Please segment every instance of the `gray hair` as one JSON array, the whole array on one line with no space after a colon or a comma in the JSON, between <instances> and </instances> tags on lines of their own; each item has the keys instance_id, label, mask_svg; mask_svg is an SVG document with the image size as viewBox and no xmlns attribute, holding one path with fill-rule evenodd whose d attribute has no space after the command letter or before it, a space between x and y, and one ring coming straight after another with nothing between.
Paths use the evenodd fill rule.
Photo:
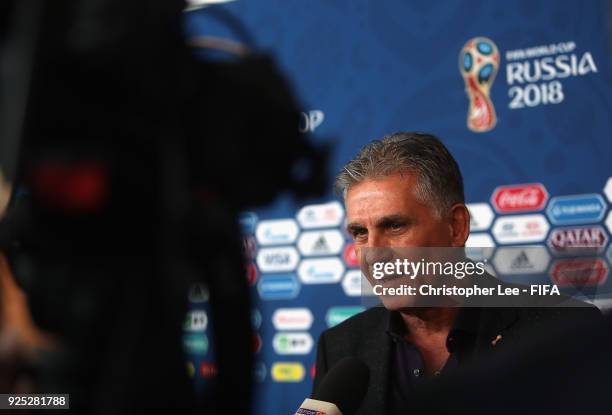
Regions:
<instances>
[{"instance_id":1,"label":"gray hair","mask_svg":"<svg viewBox=\"0 0 612 415\"><path fill-rule=\"evenodd\" d=\"M464 196L463 179L458 164L443 143L433 135L413 132L398 132L373 141L364 147L354 159L347 163L335 179L335 190L338 195L345 198L348 190L351 186L367 179L374 179L384 177L396 173L410 172L416 175L417 183L415 190L415 196L423 203L427 204L433 208L439 217L457 203L464 203Z\"/></svg>"}]
</instances>

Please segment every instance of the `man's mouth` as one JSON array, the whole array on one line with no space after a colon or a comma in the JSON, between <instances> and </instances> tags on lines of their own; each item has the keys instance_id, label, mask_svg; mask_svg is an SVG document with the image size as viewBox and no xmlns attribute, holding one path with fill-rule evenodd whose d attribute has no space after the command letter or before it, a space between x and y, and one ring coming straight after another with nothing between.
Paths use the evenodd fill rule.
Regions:
<instances>
[{"instance_id":1,"label":"man's mouth","mask_svg":"<svg viewBox=\"0 0 612 415\"><path fill-rule=\"evenodd\" d=\"M395 274L387 274L382 278L377 281L381 283L383 283L382 284L394 281L403 277L405 277L406 276Z\"/></svg>"}]
</instances>

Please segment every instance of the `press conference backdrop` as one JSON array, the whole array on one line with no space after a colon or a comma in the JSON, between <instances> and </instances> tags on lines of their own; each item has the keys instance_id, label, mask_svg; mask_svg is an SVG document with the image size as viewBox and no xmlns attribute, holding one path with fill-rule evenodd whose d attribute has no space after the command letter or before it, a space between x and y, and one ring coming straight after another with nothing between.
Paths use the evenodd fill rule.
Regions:
<instances>
[{"instance_id":1,"label":"press conference backdrop","mask_svg":"<svg viewBox=\"0 0 612 415\"><path fill-rule=\"evenodd\" d=\"M610 3L602 1L491 1L313 0L237 0L186 13L186 35L212 34L239 38L238 31L211 17L211 11L220 9L240 19L255 46L273 54L293 85L304 106L300 127L317 142L333 141L332 171L337 172L366 142L392 132L406 130L430 132L440 137L458 160L464 174L466 194L472 216L471 246L496 246L490 260L492 271L505 280L529 282L533 275L544 275L559 286L579 281L597 292L602 305L612 290L608 268L612 261L612 212L612 92ZM344 207L333 195L330 188L329 197L300 205L282 194L273 206L241 216L253 295L258 413L289 414L310 393L317 338L321 332L362 310L359 297L360 276L350 241L343 230ZM187 367L199 390L214 380L216 370L205 291L196 285L190 293L192 309L185 324L185 346L188 358ZM562 257L564 249L586 245L598 247L599 257L586 263ZM540 245L546 254L532 257L528 251L507 246ZM496 269L496 254L506 264ZM257 125L253 125L253 140L257 139Z\"/></svg>"}]
</instances>

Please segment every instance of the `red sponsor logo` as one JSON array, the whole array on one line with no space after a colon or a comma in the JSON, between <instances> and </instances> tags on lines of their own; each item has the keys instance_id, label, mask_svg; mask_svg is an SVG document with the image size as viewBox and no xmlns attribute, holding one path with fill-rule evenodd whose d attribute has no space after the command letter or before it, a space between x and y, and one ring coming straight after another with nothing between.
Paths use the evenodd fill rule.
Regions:
<instances>
[{"instance_id":1,"label":"red sponsor logo","mask_svg":"<svg viewBox=\"0 0 612 415\"><path fill-rule=\"evenodd\" d=\"M582 227L559 228L552 231L549 237L548 242L549 247L558 253L565 253L569 254L574 253L584 254L589 253L597 253L602 252L608 241L608 237L604 229L600 226L586 226Z\"/></svg>"},{"instance_id":2,"label":"red sponsor logo","mask_svg":"<svg viewBox=\"0 0 612 415\"><path fill-rule=\"evenodd\" d=\"M200 375L204 378L211 378L216 376L217 374L217 365L214 363L206 362L202 362L200 366Z\"/></svg>"},{"instance_id":3,"label":"red sponsor logo","mask_svg":"<svg viewBox=\"0 0 612 415\"><path fill-rule=\"evenodd\" d=\"M492 203L497 211L503 213L511 213L533 211L544 209L549 196L544 186L538 183L532 184L528 184L501 186L495 189L492 198Z\"/></svg>"},{"instance_id":4,"label":"red sponsor logo","mask_svg":"<svg viewBox=\"0 0 612 415\"><path fill-rule=\"evenodd\" d=\"M580 286L598 286L603 284L607 280L608 269L604 261L599 258L587 258L585 259L570 259L558 260L552 267L550 272L552 281L557 285L561 287Z\"/></svg>"},{"instance_id":5,"label":"red sponsor logo","mask_svg":"<svg viewBox=\"0 0 612 415\"><path fill-rule=\"evenodd\" d=\"M348 267L359 267L359 260L356 254L355 247L354 243L350 243L345 247L343 255L344 259L345 262Z\"/></svg>"},{"instance_id":6,"label":"red sponsor logo","mask_svg":"<svg viewBox=\"0 0 612 415\"><path fill-rule=\"evenodd\" d=\"M257 269L254 263L248 263L246 266L247 281L251 286L255 285L257 278Z\"/></svg>"},{"instance_id":7,"label":"red sponsor logo","mask_svg":"<svg viewBox=\"0 0 612 415\"><path fill-rule=\"evenodd\" d=\"M255 353L259 353L261 349L262 345L262 341L261 337L257 334L254 334L253 342L254 352Z\"/></svg>"},{"instance_id":8,"label":"red sponsor logo","mask_svg":"<svg viewBox=\"0 0 612 415\"><path fill-rule=\"evenodd\" d=\"M312 364L310 368L310 375L312 379L314 379L316 374L316 368L315 364Z\"/></svg>"}]
</instances>

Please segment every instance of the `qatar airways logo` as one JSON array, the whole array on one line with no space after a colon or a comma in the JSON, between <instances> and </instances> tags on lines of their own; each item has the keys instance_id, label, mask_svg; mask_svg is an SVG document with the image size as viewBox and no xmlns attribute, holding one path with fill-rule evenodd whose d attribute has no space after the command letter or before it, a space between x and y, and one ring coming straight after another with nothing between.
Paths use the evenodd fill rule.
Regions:
<instances>
[{"instance_id":1,"label":"qatar airways logo","mask_svg":"<svg viewBox=\"0 0 612 415\"><path fill-rule=\"evenodd\" d=\"M566 99L561 80L572 77L583 76L598 72L597 67L591 52L587 51L582 52L577 50L577 46L574 41L565 42L507 51L505 55L506 61L506 80L509 87L508 94L510 99L509 108L514 109L561 103Z\"/></svg>"}]
</instances>

